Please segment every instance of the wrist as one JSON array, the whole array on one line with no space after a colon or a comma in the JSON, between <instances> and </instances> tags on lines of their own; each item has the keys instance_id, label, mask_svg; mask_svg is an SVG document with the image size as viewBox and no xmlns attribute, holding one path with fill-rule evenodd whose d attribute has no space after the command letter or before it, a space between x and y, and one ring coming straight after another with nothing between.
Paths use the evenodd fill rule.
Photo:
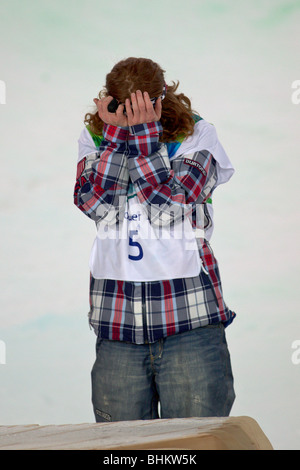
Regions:
<instances>
[{"instance_id":1,"label":"wrist","mask_svg":"<svg viewBox=\"0 0 300 470\"><path fill-rule=\"evenodd\" d=\"M162 126L160 122L161 121L151 121L153 122L148 122L129 126L129 133L128 137L131 138L135 136L149 136L153 137L158 136L159 138L159 134L162 133Z\"/></svg>"},{"instance_id":2,"label":"wrist","mask_svg":"<svg viewBox=\"0 0 300 470\"><path fill-rule=\"evenodd\" d=\"M162 132L162 127L159 121L155 121L147 123L139 124L129 127L128 141L129 157L140 156L147 157L156 152L159 148L159 140L160 132Z\"/></svg>"},{"instance_id":3,"label":"wrist","mask_svg":"<svg viewBox=\"0 0 300 470\"><path fill-rule=\"evenodd\" d=\"M105 140L110 142L117 143L123 143L128 139L129 129L128 127L115 126L115 125L104 123L103 128L103 136Z\"/></svg>"}]
</instances>

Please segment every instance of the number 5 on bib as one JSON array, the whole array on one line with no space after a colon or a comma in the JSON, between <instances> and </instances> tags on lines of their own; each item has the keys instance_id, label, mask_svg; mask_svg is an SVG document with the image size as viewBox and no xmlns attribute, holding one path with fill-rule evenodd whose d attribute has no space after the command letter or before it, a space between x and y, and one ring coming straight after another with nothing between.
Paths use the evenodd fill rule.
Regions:
<instances>
[{"instance_id":1,"label":"number 5 on bib","mask_svg":"<svg viewBox=\"0 0 300 470\"><path fill-rule=\"evenodd\" d=\"M142 259L143 257L143 250L141 244L133 240L133 236L138 234L138 230L130 230L129 233L129 246L135 247L139 250L137 255L130 255L129 253L128 258L131 260L137 261Z\"/></svg>"}]
</instances>

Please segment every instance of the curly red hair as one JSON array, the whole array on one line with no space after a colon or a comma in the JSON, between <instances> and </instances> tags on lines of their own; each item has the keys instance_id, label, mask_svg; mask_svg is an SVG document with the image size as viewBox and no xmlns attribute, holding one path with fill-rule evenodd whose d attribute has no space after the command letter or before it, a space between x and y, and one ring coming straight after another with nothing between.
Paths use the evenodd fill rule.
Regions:
<instances>
[{"instance_id":1,"label":"curly red hair","mask_svg":"<svg viewBox=\"0 0 300 470\"><path fill-rule=\"evenodd\" d=\"M130 57L117 63L107 75L105 87L99 94L99 98L106 96L112 96L122 103L129 97L131 93L139 90L148 92L151 98L160 97L165 84L164 71L158 64L147 58L136 58ZM175 141L178 136L187 137L193 134L194 128L194 112L191 107L191 102L188 97L182 93L176 94L179 83L172 82L172 85L166 85L166 95L162 103L162 113L160 121L163 128L163 132L160 140L164 142L170 142ZM100 118L97 111L93 113L86 113L84 123L90 126L91 131L97 135L101 135L103 127L103 122Z\"/></svg>"}]
</instances>

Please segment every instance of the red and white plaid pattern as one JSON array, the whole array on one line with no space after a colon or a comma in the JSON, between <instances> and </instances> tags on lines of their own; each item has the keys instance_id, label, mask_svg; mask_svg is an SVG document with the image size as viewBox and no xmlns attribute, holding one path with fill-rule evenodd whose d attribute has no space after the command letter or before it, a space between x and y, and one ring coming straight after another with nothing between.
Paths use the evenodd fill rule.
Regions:
<instances>
[{"instance_id":1,"label":"red and white plaid pattern","mask_svg":"<svg viewBox=\"0 0 300 470\"><path fill-rule=\"evenodd\" d=\"M97 222L105 212L102 208L120 207L121 197L127 196L129 184L133 183L140 202L147 207L153 218L153 208L157 208L157 217L176 206L183 207L190 205L192 209L192 222L197 226L196 213L200 206L207 227L211 222L208 212L205 207L207 200L211 195L217 182L216 163L212 154L207 151L201 151L186 155L180 155L170 162L165 144L159 142L159 136L162 130L160 122L134 126L128 129L105 125L103 131L103 139L99 148L78 163L77 176L74 192L74 201L77 207L89 217ZM117 280L90 278L90 305L89 320L97 335L103 338L137 343L152 342L167 336L210 324L223 322L226 327L232 322L237 314L228 308L224 300L220 275L217 261L207 240L199 238L198 246L204 269L195 277L184 279L171 279L166 281L136 282Z\"/></svg>"}]
</instances>

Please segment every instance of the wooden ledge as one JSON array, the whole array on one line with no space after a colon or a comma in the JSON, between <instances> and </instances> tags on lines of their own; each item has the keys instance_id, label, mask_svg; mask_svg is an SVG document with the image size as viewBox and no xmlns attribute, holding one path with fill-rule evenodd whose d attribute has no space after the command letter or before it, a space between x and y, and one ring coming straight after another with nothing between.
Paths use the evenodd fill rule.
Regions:
<instances>
[{"instance_id":1,"label":"wooden ledge","mask_svg":"<svg viewBox=\"0 0 300 470\"><path fill-rule=\"evenodd\" d=\"M93 423L39 426L41 425L22 425L0 426L0 450L127 450L131 449L140 450L273 450L272 445L256 421L249 417L204 418L164 419L141 421L129 421L109 423Z\"/></svg>"}]
</instances>

